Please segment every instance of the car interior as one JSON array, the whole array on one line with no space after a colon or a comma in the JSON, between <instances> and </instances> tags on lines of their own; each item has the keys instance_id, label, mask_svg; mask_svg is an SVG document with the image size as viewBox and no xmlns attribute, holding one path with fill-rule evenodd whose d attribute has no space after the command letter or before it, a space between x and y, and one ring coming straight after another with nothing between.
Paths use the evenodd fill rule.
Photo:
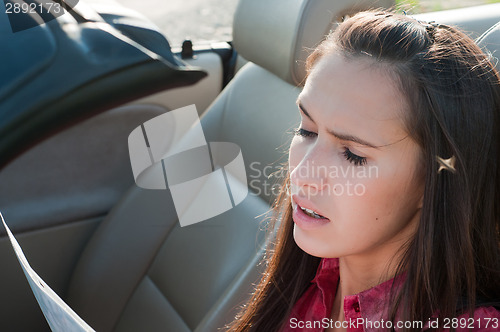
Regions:
<instances>
[{"instance_id":1,"label":"car interior","mask_svg":"<svg viewBox=\"0 0 500 332\"><path fill-rule=\"evenodd\" d=\"M306 77L305 62L308 53L344 18L364 9L395 6L392 0L272 0L240 0L234 17L232 41L191 46L186 44L183 50L172 50L163 34L145 17L114 2L81 0L72 13L55 18L42 27L25 30L14 35L3 23L0 27L0 39L9 43L1 65L0 97L0 211L19 242L30 264L52 289L96 331L216 331L231 321L250 295L264 268L262 261L267 240L266 228L280 176L269 176L287 161L287 148L292 136L291 131L299 122L296 100ZM127 143L128 134L146 121L164 113L195 103L207 142L232 142L240 147L245 163L249 193L244 201L230 210L208 220L184 227L180 227L170 191L139 188L134 182ZM3 228L0 232L0 331L50 331L21 269ZM419 20L457 25L478 41L485 51L497 56L500 49L500 3L414 15ZM19 66L21 50L26 66Z\"/></svg>"}]
</instances>

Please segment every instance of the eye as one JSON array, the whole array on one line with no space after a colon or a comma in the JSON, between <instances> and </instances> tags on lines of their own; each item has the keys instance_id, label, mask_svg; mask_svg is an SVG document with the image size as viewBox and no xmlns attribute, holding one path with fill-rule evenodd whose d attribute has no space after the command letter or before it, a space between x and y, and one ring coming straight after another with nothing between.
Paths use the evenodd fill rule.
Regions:
<instances>
[{"instance_id":1,"label":"eye","mask_svg":"<svg viewBox=\"0 0 500 332\"><path fill-rule=\"evenodd\" d=\"M298 136L307 137L316 137L317 135L318 134L304 129L302 128L297 128L293 130L294 135Z\"/></svg>"},{"instance_id":2,"label":"eye","mask_svg":"<svg viewBox=\"0 0 500 332\"><path fill-rule=\"evenodd\" d=\"M348 149L350 148L345 147L344 150L343 154L347 161L357 166L361 166L366 164L368 162L367 161L366 157L361 157L353 153Z\"/></svg>"},{"instance_id":3,"label":"eye","mask_svg":"<svg viewBox=\"0 0 500 332\"><path fill-rule=\"evenodd\" d=\"M368 158L359 156L350 151L348 147L344 147L344 152L342 153L347 161L357 166L361 166L366 164L367 163L367 159ZM303 129L304 128L297 128L293 130L294 135L309 138L316 137L317 133Z\"/></svg>"}]
</instances>

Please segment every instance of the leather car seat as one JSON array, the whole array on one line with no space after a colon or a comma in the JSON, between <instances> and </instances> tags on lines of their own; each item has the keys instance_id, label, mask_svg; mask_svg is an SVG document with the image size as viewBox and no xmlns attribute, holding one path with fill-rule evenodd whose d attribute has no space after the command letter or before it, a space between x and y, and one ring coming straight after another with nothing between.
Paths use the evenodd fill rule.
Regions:
<instances>
[{"instance_id":1,"label":"leather car seat","mask_svg":"<svg viewBox=\"0 0 500 332\"><path fill-rule=\"evenodd\" d=\"M68 304L97 331L214 331L231 321L239 306L249 297L253 283L258 281L264 242L262 221L274 198L273 183L282 179L268 179L269 172L278 170L280 162L286 162L286 150L291 137L290 129L297 125L299 120L295 102L305 75L304 63L308 53L343 16L372 7L390 7L394 2L386 1L276 0L271 2L263 0L240 0L234 20L234 47L248 62L203 115L202 124L207 141L221 141L232 142L240 146L244 158L250 193L243 202L231 210L204 222L180 228L169 191L165 190L146 190L133 186L101 224L88 244L74 271L68 293ZM498 26L484 42L497 48L500 41Z\"/></svg>"}]
</instances>

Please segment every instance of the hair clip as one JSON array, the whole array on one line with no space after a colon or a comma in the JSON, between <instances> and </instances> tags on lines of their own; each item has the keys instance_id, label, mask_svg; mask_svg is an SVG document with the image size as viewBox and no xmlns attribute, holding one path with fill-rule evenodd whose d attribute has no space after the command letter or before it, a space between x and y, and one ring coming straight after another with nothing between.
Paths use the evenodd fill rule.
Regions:
<instances>
[{"instance_id":1,"label":"hair clip","mask_svg":"<svg viewBox=\"0 0 500 332\"><path fill-rule=\"evenodd\" d=\"M444 159L438 156L436 156L436 159L439 165L438 171L438 175L441 171L442 170L447 170L453 173L456 173L455 164L456 159L455 156L453 156L447 159Z\"/></svg>"}]
</instances>

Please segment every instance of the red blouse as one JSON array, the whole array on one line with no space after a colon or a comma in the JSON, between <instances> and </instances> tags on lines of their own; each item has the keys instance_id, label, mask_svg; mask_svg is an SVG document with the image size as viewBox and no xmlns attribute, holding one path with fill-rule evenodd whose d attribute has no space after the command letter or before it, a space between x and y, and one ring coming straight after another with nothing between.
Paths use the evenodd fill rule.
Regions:
<instances>
[{"instance_id":1,"label":"red blouse","mask_svg":"<svg viewBox=\"0 0 500 332\"><path fill-rule=\"evenodd\" d=\"M388 310L386 305L389 300L391 288L395 287L396 292L403 278L392 279L357 294L344 297L344 308L345 322L336 322L330 319L333 304L339 279L339 271L338 258L322 258L315 277L312 281L312 284L294 306L288 321L282 332L297 331L322 332L329 327L343 327L350 331L367 331L400 330L404 325L424 330L437 327L438 322L434 320L419 322L388 321L383 319L389 314L381 309ZM457 331L469 331L469 326L475 331L500 331L500 312L493 307L480 307L475 310L473 319L465 314L453 319L446 319L438 323L447 330L453 326Z\"/></svg>"}]
</instances>

